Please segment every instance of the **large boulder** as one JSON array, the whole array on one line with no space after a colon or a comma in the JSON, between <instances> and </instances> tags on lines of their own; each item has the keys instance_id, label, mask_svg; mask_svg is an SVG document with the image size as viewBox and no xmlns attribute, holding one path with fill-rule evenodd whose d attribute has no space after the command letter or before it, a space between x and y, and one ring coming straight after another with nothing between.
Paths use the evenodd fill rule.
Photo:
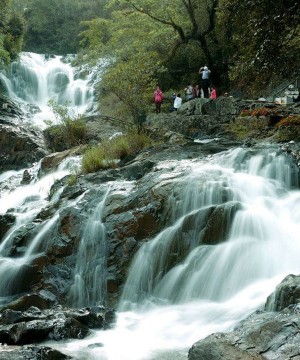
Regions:
<instances>
[{"instance_id":1,"label":"large boulder","mask_svg":"<svg viewBox=\"0 0 300 360\"><path fill-rule=\"evenodd\" d=\"M271 311L281 311L288 306L300 303L300 276L291 274L286 277L276 288L276 289L268 298L265 307L266 310Z\"/></svg>"}]
</instances>

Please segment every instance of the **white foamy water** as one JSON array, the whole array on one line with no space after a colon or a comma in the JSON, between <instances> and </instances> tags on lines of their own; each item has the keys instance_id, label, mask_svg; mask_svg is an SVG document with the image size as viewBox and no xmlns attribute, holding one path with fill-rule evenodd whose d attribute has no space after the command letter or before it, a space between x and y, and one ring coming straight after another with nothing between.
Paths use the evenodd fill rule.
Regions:
<instances>
[{"instance_id":1,"label":"white foamy water","mask_svg":"<svg viewBox=\"0 0 300 360\"><path fill-rule=\"evenodd\" d=\"M173 223L150 241L141 246L131 266L120 302L115 329L104 331L96 331L88 338L81 341L67 341L63 345L50 342L50 345L77 359L117 360L186 359L188 350L194 342L214 332L229 331L241 320L263 304L279 282L289 273L300 273L300 210L299 171L290 162L288 158L272 149L258 152L239 149L211 157L208 164L191 161L186 169L187 175L180 178L169 198L174 219ZM211 221L208 236L204 229L216 210L223 221ZM226 232L217 240L214 227L224 227L228 221ZM163 181L168 177L162 176Z\"/></svg>"},{"instance_id":2,"label":"white foamy water","mask_svg":"<svg viewBox=\"0 0 300 360\"><path fill-rule=\"evenodd\" d=\"M39 178L38 175L40 164L36 164L32 168L28 170L32 177L31 183L24 185L21 183L23 170L18 172L10 171L2 174L0 178L0 214L9 213L15 217L15 223L4 236L0 245L0 275L1 279L0 286L0 302L7 302L7 296L15 294L16 289L15 285L22 274L22 270L24 266L29 265L35 256L42 240L45 248L49 239L47 237L48 233L58 220L58 214L56 214L50 219L40 224L37 233L31 240L30 244L24 252L13 258L9 257L9 254L18 231L30 224L42 209L48 205L50 201L49 196L52 185L57 181L80 168L80 157L71 157L64 160L55 171ZM65 206L74 206L80 197L69 203ZM52 200L53 202L58 194L53 194ZM62 187L59 191L63 191Z\"/></svg>"},{"instance_id":3,"label":"white foamy water","mask_svg":"<svg viewBox=\"0 0 300 360\"><path fill-rule=\"evenodd\" d=\"M88 69L81 71L71 66L71 59L65 62L62 56L54 56L49 58L44 55L26 52L21 54L19 61L13 62L9 70L5 72L0 73L0 80L6 90L8 97L17 102L23 104L23 108L28 115L31 123L43 129L47 126L48 122L57 123L57 120L48 104L49 100L52 100L59 104L65 104L68 106L70 115L75 116L89 112L95 111L94 90L94 84L96 80L96 69Z\"/></svg>"}]
</instances>

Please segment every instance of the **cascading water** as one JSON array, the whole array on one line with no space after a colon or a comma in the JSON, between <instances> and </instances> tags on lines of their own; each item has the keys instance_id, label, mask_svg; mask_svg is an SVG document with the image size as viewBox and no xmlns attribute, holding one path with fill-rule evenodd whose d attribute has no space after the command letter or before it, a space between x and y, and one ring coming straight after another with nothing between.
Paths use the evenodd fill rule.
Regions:
<instances>
[{"instance_id":1,"label":"cascading water","mask_svg":"<svg viewBox=\"0 0 300 360\"><path fill-rule=\"evenodd\" d=\"M37 232L30 241L30 245L25 249L20 248L13 256L11 252L14 248L13 243L20 229L24 228L30 224L41 210L49 203L48 200L50 189L54 182L75 171L78 171L80 167L80 157L70 157L62 162L56 171L39 178L38 175L40 164L34 165L29 171L32 177L32 181L27 185L22 185L22 177L24 170L18 172L14 171L3 173L0 177L0 214L9 214L15 217L15 221L14 225L4 236L0 245L0 304L8 302L13 295L22 292L22 276L40 250L39 248L42 242L43 249L47 248L48 243L47 236L52 227L56 225L58 218L58 214L55 214L51 219L40 224ZM80 198L79 197L65 206L74 206ZM55 201L58 194L54 194L51 201Z\"/></svg>"},{"instance_id":2,"label":"cascading water","mask_svg":"<svg viewBox=\"0 0 300 360\"><path fill-rule=\"evenodd\" d=\"M173 215L173 223L152 240L144 244L137 253L130 270L119 306L118 320L115 329L95 332L91 337L79 342L70 341L62 346L54 343L50 344L77 359L127 360L158 359L186 359L188 348L196 341L213 332L231 330L236 323L263 304L278 283L289 273L299 274L300 268L299 258L300 254L300 213L299 173L286 156L271 149L254 152L241 148L210 157L207 163L192 161L185 165L188 175L181 177L174 186L174 192L170 198L170 209ZM100 343L101 347L94 345Z\"/></svg>"},{"instance_id":3,"label":"cascading water","mask_svg":"<svg viewBox=\"0 0 300 360\"><path fill-rule=\"evenodd\" d=\"M76 307L93 306L99 304L97 303L106 304L107 296L106 284L107 278L106 274L107 270L107 256L108 252L105 234L105 227L102 221L102 215L109 189L108 189L92 215L88 221L81 239L76 262L74 281L70 292L71 304Z\"/></svg>"},{"instance_id":4,"label":"cascading water","mask_svg":"<svg viewBox=\"0 0 300 360\"><path fill-rule=\"evenodd\" d=\"M81 71L71 66L71 59L65 62L61 56L55 56L48 58L46 56L33 53L22 53L19 60L12 63L9 69L4 72L0 73L0 80L2 87L6 90L8 97L17 102L23 104L23 108L30 116L30 121L34 124L41 128L45 128L47 120L55 123L56 119L48 103L50 99L59 104L66 104L69 108L72 116L85 113L91 113L95 111L94 90L94 86L96 79L96 73L95 69Z\"/></svg>"}]
</instances>

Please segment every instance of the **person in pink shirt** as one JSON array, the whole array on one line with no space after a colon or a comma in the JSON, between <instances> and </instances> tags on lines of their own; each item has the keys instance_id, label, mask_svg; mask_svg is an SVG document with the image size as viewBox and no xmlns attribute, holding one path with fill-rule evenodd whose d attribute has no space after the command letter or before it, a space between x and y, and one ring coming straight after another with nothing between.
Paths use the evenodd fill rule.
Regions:
<instances>
[{"instance_id":1,"label":"person in pink shirt","mask_svg":"<svg viewBox=\"0 0 300 360\"><path fill-rule=\"evenodd\" d=\"M212 85L210 95L210 99L214 99L213 100L217 98L217 92L215 87L213 86Z\"/></svg>"},{"instance_id":2,"label":"person in pink shirt","mask_svg":"<svg viewBox=\"0 0 300 360\"><path fill-rule=\"evenodd\" d=\"M160 113L161 111L161 106L164 96L162 91L158 85L157 88L155 92L154 93L155 110L156 114Z\"/></svg>"}]
</instances>

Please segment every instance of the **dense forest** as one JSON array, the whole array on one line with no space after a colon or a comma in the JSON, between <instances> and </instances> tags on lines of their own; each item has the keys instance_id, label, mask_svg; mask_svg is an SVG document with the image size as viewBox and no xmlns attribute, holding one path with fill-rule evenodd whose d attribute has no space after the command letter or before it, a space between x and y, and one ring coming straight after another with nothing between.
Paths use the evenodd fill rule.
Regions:
<instances>
[{"instance_id":1,"label":"dense forest","mask_svg":"<svg viewBox=\"0 0 300 360\"><path fill-rule=\"evenodd\" d=\"M152 0L1 0L0 25L0 57L2 66L15 59L20 51L28 51L50 54L61 54L76 53L80 62L96 62L100 58L106 58L108 67L103 81L104 91L112 93L129 107L133 113L147 107L150 95L158 82L166 90L177 89L191 81L196 81L199 67L205 65L211 68L213 83L223 90L233 88L238 89L248 94L256 94L270 85L274 86L283 79L291 79L299 75L300 45L300 3L296 0L278 0L274 2L266 0L164 0L159 2Z\"/></svg>"}]
</instances>

